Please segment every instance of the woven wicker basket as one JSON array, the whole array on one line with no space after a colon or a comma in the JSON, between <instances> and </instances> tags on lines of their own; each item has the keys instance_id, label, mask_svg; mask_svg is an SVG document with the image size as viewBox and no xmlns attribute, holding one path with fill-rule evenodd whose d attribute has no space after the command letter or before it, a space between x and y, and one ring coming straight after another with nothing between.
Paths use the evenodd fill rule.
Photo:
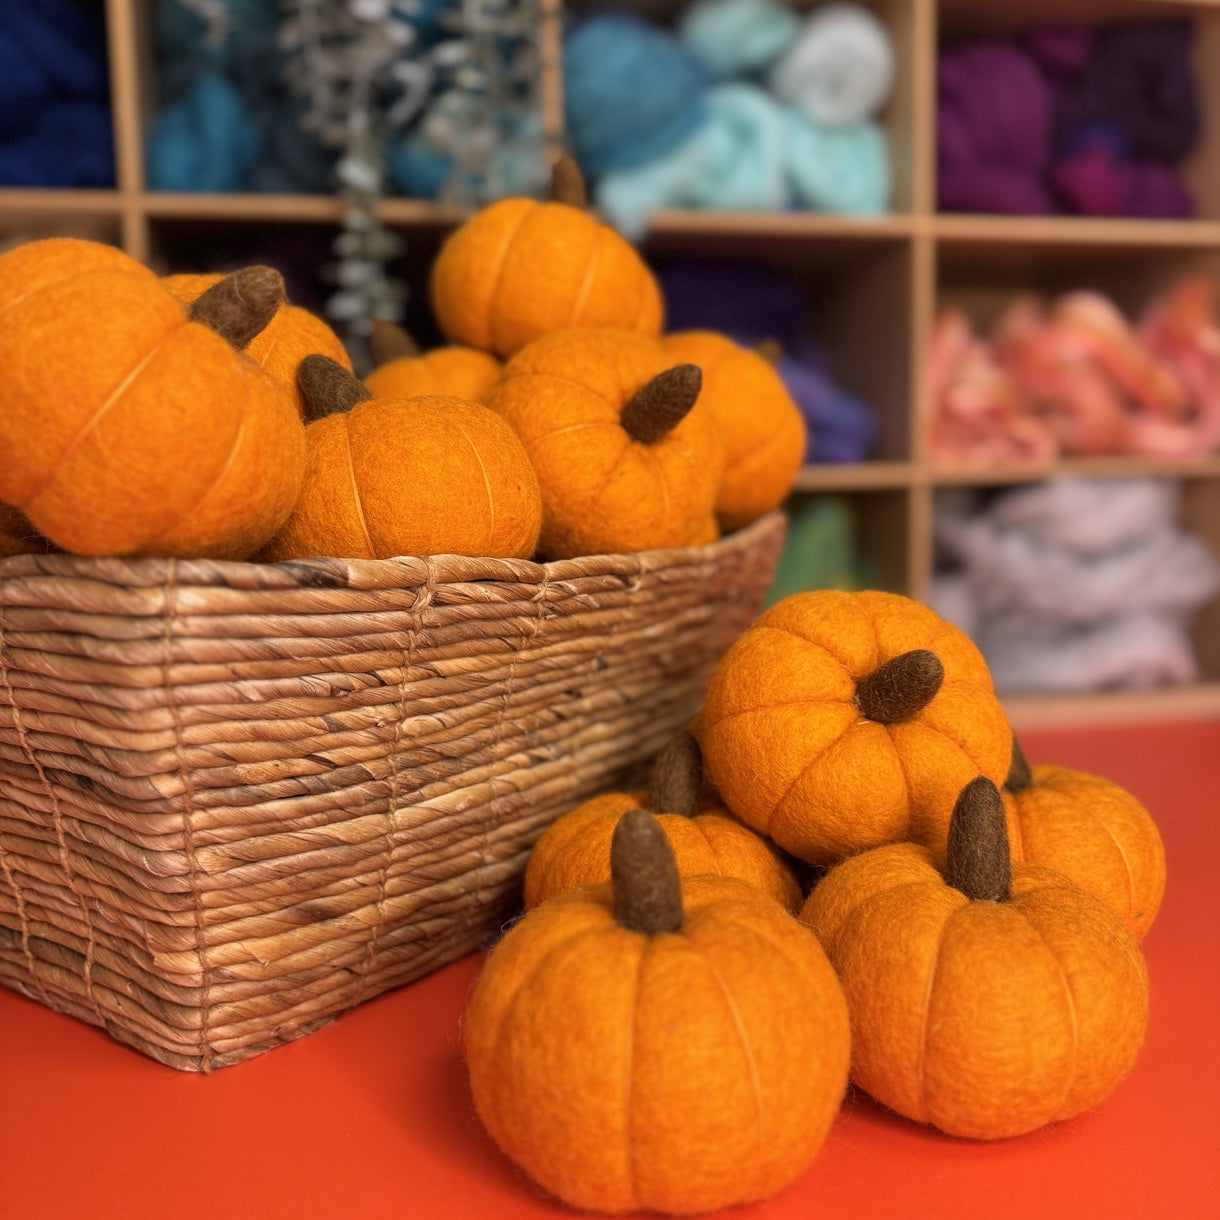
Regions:
<instances>
[{"instance_id":1,"label":"woven wicker basket","mask_svg":"<svg viewBox=\"0 0 1220 1220\"><path fill-rule=\"evenodd\" d=\"M356 1004L449 962L490 938L514 908L527 849L551 820L589 794L621 783L697 710L712 664L758 612L784 535L783 518L776 513L708 547L540 563L451 557L279 564L25 556L0 561L0 981L60 1011L70 1012L175 1069L205 1070L241 1061L315 1029Z\"/></svg>"}]
</instances>

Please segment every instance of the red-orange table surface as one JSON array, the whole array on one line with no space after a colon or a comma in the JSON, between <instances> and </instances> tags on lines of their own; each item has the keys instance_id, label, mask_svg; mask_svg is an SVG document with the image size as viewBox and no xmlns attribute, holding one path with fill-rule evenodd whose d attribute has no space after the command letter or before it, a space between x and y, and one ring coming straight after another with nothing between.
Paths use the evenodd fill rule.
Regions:
<instances>
[{"instance_id":1,"label":"red-orange table surface","mask_svg":"<svg viewBox=\"0 0 1220 1220\"><path fill-rule=\"evenodd\" d=\"M0 988L0 1216L7 1218L275 1220L341 1217L551 1217L576 1214L537 1191L491 1144L471 1109L461 1058L459 1021L482 959L476 955L360 1008L322 1031L257 1059L207 1076L175 1073L110 1040L103 1033ZM794 1184L771 1200L723 1214L744 1218L1041 1218L1046 1216L1191 1220L1220 1212L1220 722L1027 733L1022 736L1030 760L1060 763L1110 777L1133 791L1152 810L1166 842L1169 878L1165 905L1144 943L1153 989L1148 1041L1132 1074L1113 1096L1085 1116L1017 1139L985 1145L954 1140L892 1116L861 1095L850 1093L820 1155Z\"/></svg>"}]
</instances>

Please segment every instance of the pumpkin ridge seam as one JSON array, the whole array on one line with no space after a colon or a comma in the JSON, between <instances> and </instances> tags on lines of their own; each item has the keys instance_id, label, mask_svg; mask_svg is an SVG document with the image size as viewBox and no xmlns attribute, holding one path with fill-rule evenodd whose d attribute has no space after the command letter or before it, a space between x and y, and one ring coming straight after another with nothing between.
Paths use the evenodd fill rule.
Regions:
<instances>
[{"instance_id":1,"label":"pumpkin ridge seam","mask_svg":"<svg viewBox=\"0 0 1220 1220\"><path fill-rule=\"evenodd\" d=\"M169 340L186 321L184 316L182 323L173 326L163 333L147 354L122 378L116 387L81 428L53 464L42 481L23 503L12 505L22 512L43 493L55 478L62 466L84 442L87 436L102 418L130 387Z\"/></svg>"},{"instance_id":2,"label":"pumpkin ridge seam","mask_svg":"<svg viewBox=\"0 0 1220 1220\"><path fill-rule=\"evenodd\" d=\"M573 326L592 290L595 270L602 260L606 234L610 231L599 225L595 225L593 231L593 243L585 263L582 280L568 315L567 327Z\"/></svg>"},{"instance_id":3,"label":"pumpkin ridge seam","mask_svg":"<svg viewBox=\"0 0 1220 1220\"><path fill-rule=\"evenodd\" d=\"M348 417L343 420L343 432L348 472L353 494L353 503L369 554L369 558L377 558L368 527L360 495L359 487L356 478L351 442L350 428L348 424Z\"/></svg>"},{"instance_id":4,"label":"pumpkin ridge seam","mask_svg":"<svg viewBox=\"0 0 1220 1220\"><path fill-rule=\"evenodd\" d=\"M503 288L505 270L509 252L527 223L540 209L542 205L535 203L535 206L524 211L512 230L506 234L501 244L491 291L488 297L487 320L487 349L494 352L500 350L497 341L497 322L500 312L498 300Z\"/></svg>"},{"instance_id":5,"label":"pumpkin ridge seam","mask_svg":"<svg viewBox=\"0 0 1220 1220\"><path fill-rule=\"evenodd\" d=\"M482 477L489 507L489 522L487 530L487 549L491 551L491 545L494 540L496 515L495 510L495 499L486 466L477 447L461 424L455 420L453 424L457 431L465 441L473 453Z\"/></svg>"},{"instance_id":6,"label":"pumpkin ridge seam","mask_svg":"<svg viewBox=\"0 0 1220 1220\"><path fill-rule=\"evenodd\" d=\"M952 912L941 926L932 968L929 974L924 1004L919 1045L919 1056L916 1074L918 1079L920 1108L922 1113L921 1122L931 1122L927 1093L927 1082L926 1078L928 1026L935 981L939 971L946 938L946 932L949 921L961 911L969 909L968 905Z\"/></svg>"},{"instance_id":7,"label":"pumpkin ridge seam","mask_svg":"<svg viewBox=\"0 0 1220 1220\"><path fill-rule=\"evenodd\" d=\"M561 373L548 370L529 369L517 372L508 371L502 376L502 381L510 381L533 377L549 381L560 381L573 386L589 394L599 402L605 404L610 414L606 423L613 426L619 426L621 411L612 398L608 397L597 389L573 377Z\"/></svg>"}]
</instances>

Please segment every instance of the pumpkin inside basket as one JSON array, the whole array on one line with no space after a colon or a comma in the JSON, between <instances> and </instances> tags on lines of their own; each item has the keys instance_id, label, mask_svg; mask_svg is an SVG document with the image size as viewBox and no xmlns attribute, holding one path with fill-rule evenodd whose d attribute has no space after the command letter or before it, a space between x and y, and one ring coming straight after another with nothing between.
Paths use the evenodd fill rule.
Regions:
<instances>
[{"instance_id":1,"label":"pumpkin inside basket","mask_svg":"<svg viewBox=\"0 0 1220 1220\"><path fill-rule=\"evenodd\" d=\"M358 1003L441 966L491 939L520 900L520 879L530 847L554 817L593 793L625 784L696 711L713 664L759 611L784 536L778 512L710 545L551 562L445 556L365 560L309 559L276 564L29 554L0 559L0 983L104 1028L114 1037L177 1069L205 1070L240 1062L319 1027Z\"/></svg>"}]
</instances>

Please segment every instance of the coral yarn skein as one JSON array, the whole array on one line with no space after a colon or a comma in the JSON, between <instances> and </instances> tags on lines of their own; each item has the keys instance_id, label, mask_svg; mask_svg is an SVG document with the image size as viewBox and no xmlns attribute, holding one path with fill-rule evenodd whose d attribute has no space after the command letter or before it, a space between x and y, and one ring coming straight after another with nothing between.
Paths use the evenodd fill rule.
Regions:
<instances>
[{"instance_id":1,"label":"coral yarn skein","mask_svg":"<svg viewBox=\"0 0 1220 1220\"><path fill-rule=\"evenodd\" d=\"M574 161L562 157L554 166L550 200L543 202L523 197L504 198L480 210L447 238L433 263L430 282L433 310L442 331L450 341L507 357L546 332L573 327L620 328L655 337L661 331L663 307L659 285L636 251L623 237L586 211L584 185Z\"/></svg>"},{"instance_id":2,"label":"coral yarn skein","mask_svg":"<svg viewBox=\"0 0 1220 1220\"><path fill-rule=\"evenodd\" d=\"M1154 820L1142 803L1120 786L1104 778L1058 766L1040 765L1030 768L1014 736L1012 765L1002 791L1014 860L1040 864L1058 871L1113 909L1138 941L1149 930L1159 909L1167 880L1164 846Z\"/></svg>"},{"instance_id":3,"label":"coral yarn skein","mask_svg":"<svg viewBox=\"0 0 1220 1220\"><path fill-rule=\"evenodd\" d=\"M276 561L320 555L366 559L408 555L454 554L527 559L534 551L542 514L536 475L517 436L505 422L481 404L441 395L406 399L378 399L336 362L317 355L304 358L297 376L312 419L306 428L307 464L304 488L292 515L260 557Z\"/></svg>"},{"instance_id":4,"label":"coral yarn skein","mask_svg":"<svg viewBox=\"0 0 1220 1220\"><path fill-rule=\"evenodd\" d=\"M717 519L725 531L739 529L778 506L788 494L806 453L805 419L773 365L761 351L746 348L713 331L686 331L663 336L662 344L675 360L700 366L703 376L700 401L714 419L724 445L726 462L715 505Z\"/></svg>"},{"instance_id":5,"label":"coral yarn skein","mask_svg":"<svg viewBox=\"0 0 1220 1220\"><path fill-rule=\"evenodd\" d=\"M819 1150L841 1101L849 1057L849 1024L840 986L815 938L793 918L746 883L723 877L680 878L666 838L649 813L634 809L624 814L614 835L610 885L561 894L524 915L492 952L478 981L464 1023L468 1070L476 1110L497 1145L543 1187L575 1207L607 1212L699 1213L767 1197L794 1180Z\"/></svg>"},{"instance_id":6,"label":"coral yarn skein","mask_svg":"<svg viewBox=\"0 0 1220 1220\"><path fill-rule=\"evenodd\" d=\"M378 398L405 398L438 394L482 402L500 375L501 362L486 352L462 345L449 345L421 352L408 332L392 323L376 318L370 337L370 349L376 368L364 378L364 385Z\"/></svg>"},{"instance_id":7,"label":"coral yarn skein","mask_svg":"<svg viewBox=\"0 0 1220 1220\"><path fill-rule=\"evenodd\" d=\"M901 1115L968 1139L993 1139L1018 1135L1081 1113L1104 1099L1128 1074L1143 1043L1148 1011L1148 983L1144 962L1134 939L1111 909L1051 868L1010 862L1001 797L993 782L980 776L963 788L952 815L946 875L942 876L927 849L908 843L885 845L837 864L813 889L800 914L821 941L842 982L852 1020L852 1078L862 1089Z\"/></svg>"},{"instance_id":8,"label":"coral yarn skein","mask_svg":"<svg viewBox=\"0 0 1220 1220\"><path fill-rule=\"evenodd\" d=\"M924 605L894 593L826 591L792 594L769 609L732 645L711 675L697 729L708 770L731 810L746 823L809 864L830 864L855 851L907 838L927 844L943 862L952 803L963 785L980 773L1001 784L1011 763L1011 731L980 652L967 636Z\"/></svg>"},{"instance_id":9,"label":"coral yarn skein","mask_svg":"<svg viewBox=\"0 0 1220 1220\"><path fill-rule=\"evenodd\" d=\"M48 239L17 248L0 258L0 362L6 371L5 410L0 415L0 499L24 513L35 527L60 548L80 554L247 557L280 526L298 494L304 465L304 430L286 392L237 349L259 331L283 299L283 280L269 268L246 268L216 285L187 312L145 267L110 247L68 239Z\"/></svg>"},{"instance_id":10,"label":"coral yarn skein","mask_svg":"<svg viewBox=\"0 0 1220 1220\"><path fill-rule=\"evenodd\" d=\"M722 806L701 797L702 762L697 743L687 731L676 735L656 756L648 793L608 793L596 796L563 815L547 829L532 850L524 877L524 902L527 910L555 895L577 888L606 883L610 878L611 842L621 815L630 809L646 808L655 815L675 855L679 872L683 877L706 874L734 877L754 885L792 912L800 905L801 893L793 874L771 845L728 814Z\"/></svg>"},{"instance_id":11,"label":"coral yarn skein","mask_svg":"<svg viewBox=\"0 0 1220 1220\"><path fill-rule=\"evenodd\" d=\"M692 545L706 541L724 460L723 446L713 419L699 401L702 373L693 365L677 365L656 339L622 330L586 329L555 331L534 341L509 360L487 403L507 420L520 436L537 471L544 501L540 551L551 559Z\"/></svg>"}]
</instances>

